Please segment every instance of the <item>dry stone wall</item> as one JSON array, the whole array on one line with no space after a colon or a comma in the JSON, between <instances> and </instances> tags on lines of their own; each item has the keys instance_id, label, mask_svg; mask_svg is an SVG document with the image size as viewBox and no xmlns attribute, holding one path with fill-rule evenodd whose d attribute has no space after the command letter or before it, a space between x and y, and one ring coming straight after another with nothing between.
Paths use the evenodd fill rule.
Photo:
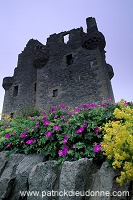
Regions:
<instances>
[{"instance_id":1,"label":"dry stone wall","mask_svg":"<svg viewBox=\"0 0 133 200\"><path fill-rule=\"evenodd\" d=\"M43 200L41 199L50 200L129 200L133 199L133 183L126 184L121 188L115 181L116 176L119 174L116 172L105 161L102 165L98 165L91 159L83 158L77 161L70 162L66 160L62 166L58 166L55 161L45 161L44 155L37 154L29 155L17 154L13 154L6 158L6 152L1 152L0 155L0 200ZM112 193L116 196L111 196Z\"/></svg>"}]
</instances>

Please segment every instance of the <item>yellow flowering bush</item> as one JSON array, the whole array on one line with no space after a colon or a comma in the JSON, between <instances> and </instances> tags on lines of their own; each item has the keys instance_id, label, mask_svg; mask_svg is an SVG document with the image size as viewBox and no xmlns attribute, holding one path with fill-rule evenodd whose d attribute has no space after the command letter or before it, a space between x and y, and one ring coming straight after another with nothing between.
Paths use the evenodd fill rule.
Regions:
<instances>
[{"instance_id":1,"label":"yellow flowering bush","mask_svg":"<svg viewBox=\"0 0 133 200\"><path fill-rule=\"evenodd\" d=\"M105 132L104 139L102 143L102 147L105 152L105 154L109 160L111 162L114 169L119 168L121 172L120 176L118 177L117 177L116 181L122 185L125 181L129 181L133 180L133 108L132 106L127 104L123 99L122 101L118 103L119 107L114 110L114 114L115 120L111 121L110 121L104 125L103 129Z\"/></svg>"}]
</instances>

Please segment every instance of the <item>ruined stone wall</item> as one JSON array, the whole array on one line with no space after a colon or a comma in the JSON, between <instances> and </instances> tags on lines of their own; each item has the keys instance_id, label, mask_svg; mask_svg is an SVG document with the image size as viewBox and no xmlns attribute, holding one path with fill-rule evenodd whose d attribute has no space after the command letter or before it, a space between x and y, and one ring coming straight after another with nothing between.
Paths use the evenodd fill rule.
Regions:
<instances>
[{"instance_id":1,"label":"ruined stone wall","mask_svg":"<svg viewBox=\"0 0 133 200\"><path fill-rule=\"evenodd\" d=\"M30 40L27 44L23 52L19 55L17 68L15 68L13 77L6 77L3 81L3 86L5 90L5 95L3 109L3 113L9 113L14 112L25 106L35 106L41 109L47 109L51 105L57 105L63 103L66 105L78 106L84 103L100 102L104 99L113 98L113 93L110 81L114 74L111 65L107 64L105 58L105 50L104 50L106 43L103 34L99 32L94 18L86 18L87 26L87 33L83 32L82 26L81 28L74 29L56 34L51 35L47 40L46 46L35 40ZM65 41L66 36L68 36L68 42Z\"/></svg>"},{"instance_id":2,"label":"ruined stone wall","mask_svg":"<svg viewBox=\"0 0 133 200\"><path fill-rule=\"evenodd\" d=\"M49 105L53 105L63 103L67 105L79 105L83 103L91 102L95 102L101 99L102 95L101 90L102 85L99 82L97 75L99 70L98 65L97 58L97 54L99 50L93 51L90 53L88 53L88 50L80 48L74 49L68 46L66 47L64 43L58 46L59 51L57 52L55 48L55 53L52 51L49 61L45 67L37 71L37 80L38 78L37 87L37 104L42 108ZM72 55L72 63L67 65L67 56ZM53 92L57 89L58 95L54 97ZM108 94L106 94L105 98L108 98Z\"/></svg>"},{"instance_id":3,"label":"ruined stone wall","mask_svg":"<svg viewBox=\"0 0 133 200\"><path fill-rule=\"evenodd\" d=\"M34 40L30 40L26 46L24 50L18 57L18 63L16 68L15 68L13 77L6 77L3 81L3 86L5 90L4 104L3 107L3 113L13 113L16 111L20 110L20 108L24 108L26 106L35 106L36 100L36 93L35 91L37 71L35 67L33 67L33 60L34 56L36 53L36 45L40 44L38 41Z\"/></svg>"},{"instance_id":4,"label":"ruined stone wall","mask_svg":"<svg viewBox=\"0 0 133 200\"><path fill-rule=\"evenodd\" d=\"M47 45L49 48L49 59L45 65L45 66L37 70L37 105L41 108L45 108L52 105L63 103L66 105L72 105L77 106L83 103L94 102L98 102L111 97L114 99L110 80L113 75L113 71L111 66L106 63L105 58L105 53L104 49L105 45L105 41L104 37L98 30L95 21L91 18L90 22L87 19L88 32L84 33L82 28L70 30L70 31L52 35L48 38L46 47ZM65 35L69 35L69 39L66 44L64 40ZM53 95L56 90L57 94Z\"/></svg>"}]
</instances>

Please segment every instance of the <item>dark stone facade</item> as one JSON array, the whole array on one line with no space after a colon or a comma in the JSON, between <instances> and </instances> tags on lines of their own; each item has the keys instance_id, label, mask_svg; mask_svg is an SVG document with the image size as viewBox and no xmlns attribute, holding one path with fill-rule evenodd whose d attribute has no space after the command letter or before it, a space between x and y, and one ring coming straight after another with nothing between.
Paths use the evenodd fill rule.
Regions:
<instances>
[{"instance_id":1,"label":"dark stone facade","mask_svg":"<svg viewBox=\"0 0 133 200\"><path fill-rule=\"evenodd\" d=\"M114 98L110 80L114 76L112 66L106 63L105 56L105 51L104 49L106 44L105 39L102 33L98 31L97 25L95 19L91 17L86 19L87 25L87 33L83 32L83 27L51 35L47 40L46 45L41 44L39 41L31 39L27 44L22 53L18 57L18 63L17 68L15 68L13 77L7 77L3 79L3 87L5 90L5 95L3 107L3 113L11 113L16 111L25 106L35 106L41 109L45 109L52 105L62 104L76 106L86 103L101 102L103 99ZM70 39L66 42L65 42L67 35Z\"/></svg>"}]
</instances>

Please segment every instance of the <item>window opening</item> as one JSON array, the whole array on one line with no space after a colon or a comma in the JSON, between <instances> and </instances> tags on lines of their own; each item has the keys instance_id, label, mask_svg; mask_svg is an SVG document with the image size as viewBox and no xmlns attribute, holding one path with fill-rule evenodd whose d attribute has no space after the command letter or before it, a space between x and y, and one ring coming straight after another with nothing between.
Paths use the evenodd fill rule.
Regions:
<instances>
[{"instance_id":1,"label":"window opening","mask_svg":"<svg viewBox=\"0 0 133 200\"><path fill-rule=\"evenodd\" d=\"M14 86L13 97L16 97L18 94L18 86Z\"/></svg>"},{"instance_id":2,"label":"window opening","mask_svg":"<svg viewBox=\"0 0 133 200\"><path fill-rule=\"evenodd\" d=\"M71 65L73 63L73 59L72 54L70 54L66 56L66 61L68 65Z\"/></svg>"},{"instance_id":3,"label":"window opening","mask_svg":"<svg viewBox=\"0 0 133 200\"><path fill-rule=\"evenodd\" d=\"M34 90L36 93L36 83L34 83Z\"/></svg>"},{"instance_id":4,"label":"window opening","mask_svg":"<svg viewBox=\"0 0 133 200\"><path fill-rule=\"evenodd\" d=\"M53 90L53 97L57 97L58 95L58 89L54 89L56 90Z\"/></svg>"},{"instance_id":5,"label":"window opening","mask_svg":"<svg viewBox=\"0 0 133 200\"><path fill-rule=\"evenodd\" d=\"M64 42L66 45L69 40L69 34L68 34L64 36Z\"/></svg>"}]
</instances>

